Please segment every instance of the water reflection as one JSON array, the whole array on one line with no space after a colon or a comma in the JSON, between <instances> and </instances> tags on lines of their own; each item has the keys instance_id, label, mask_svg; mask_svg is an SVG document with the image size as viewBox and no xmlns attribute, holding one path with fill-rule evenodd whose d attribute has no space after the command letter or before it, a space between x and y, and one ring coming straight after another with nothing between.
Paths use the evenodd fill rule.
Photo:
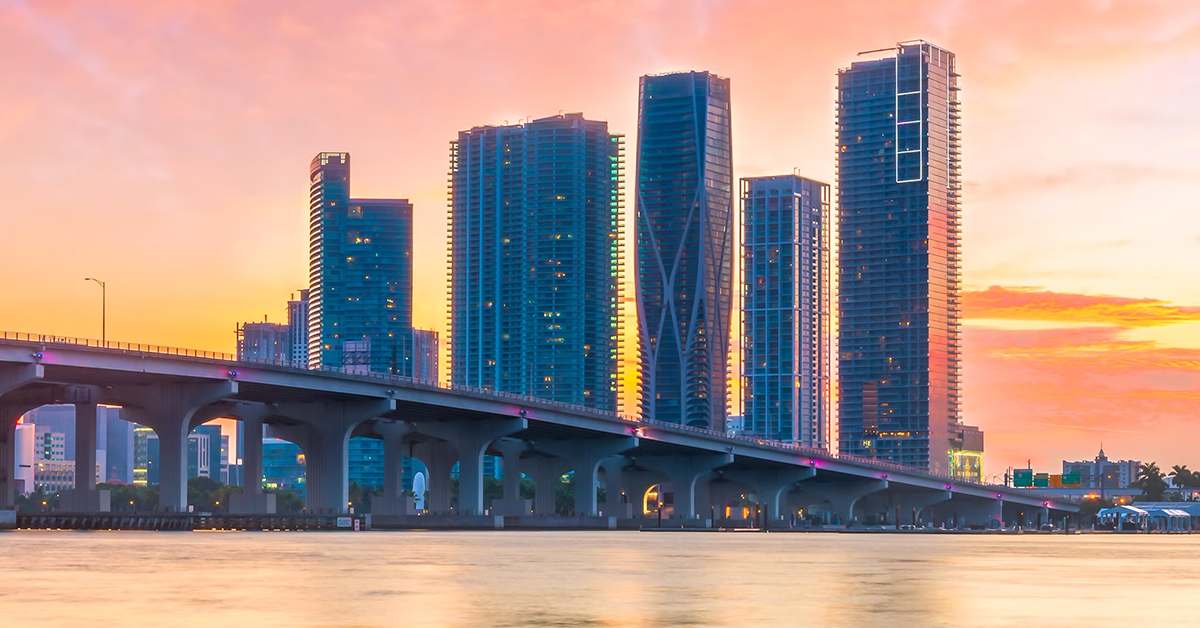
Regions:
<instances>
[{"instance_id":1,"label":"water reflection","mask_svg":"<svg viewBox=\"0 0 1200 628\"><path fill-rule=\"evenodd\" d=\"M255 533L23 532L0 534L0 624L6 627L45 626L356 626L502 627L531 626L729 627L734 626L945 626L1080 625L1111 622L1125 610L1136 609L1141 626L1192 619L1187 607L1200 583L1200 536L974 536L589 532L373 533Z\"/></svg>"}]
</instances>

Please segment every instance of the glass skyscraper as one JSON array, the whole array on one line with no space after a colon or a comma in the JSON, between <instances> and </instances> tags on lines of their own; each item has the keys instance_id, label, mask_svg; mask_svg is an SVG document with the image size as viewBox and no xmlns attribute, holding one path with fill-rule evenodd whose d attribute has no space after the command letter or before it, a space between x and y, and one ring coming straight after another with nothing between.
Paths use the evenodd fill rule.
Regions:
<instances>
[{"instance_id":1,"label":"glass skyscraper","mask_svg":"<svg viewBox=\"0 0 1200 628\"><path fill-rule=\"evenodd\" d=\"M957 77L954 54L925 42L905 42L885 58L856 62L838 74L839 297L839 416L841 452L889 461L942 473L951 473L956 451L962 450L959 392L960 378L959 302L960 278L960 129Z\"/></svg>"},{"instance_id":2,"label":"glass skyscraper","mask_svg":"<svg viewBox=\"0 0 1200 628\"><path fill-rule=\"evenodd\" d=\"M639 324L640 410L644 418L722 431L725 426L732 288L734 223L729 80L706 72L692 72L643 76L640 83L636 204L636 280Z\"/></svg>"},{"instance_id":3,"label":"glass skyscraper","mask_svg":"<svg viewBox=\"0 0 1200 628\"><path fill-rule=\"evenodd\" d=\"M767 439L824 449L829 446L831 415L831 343L830 192L828 184L794 175L747 178L741 179L743 274L743 432Z\"/></svg>"},{"instance_id":4,"label":"glass skyscraper","mask_svg":"<svg viewBox=\"0 0 1200 628\"><path fill-rule=\"evenodd\" d=\"M452 383L523 394L615 412L617 399L619 281L621 260L623 137L609 132L606 122L586 120L581 114L571 113L508 126L483 126L460 132L451 150L450 255L450 346Z\"/></svg>"},{"instance_id":5,"label":"glass skyscraper","mask_svg":"<svg viewBox=\"0 0 1200 628\"><path fill-rule=\"evenodd\" d=\"M413 228L412 205L406 200L350 198L350 157L348 153L319 153L310 165L310 267L308 359L310 367L328 366L412 376L412 256Z\"/></svg>"}]
</instances>

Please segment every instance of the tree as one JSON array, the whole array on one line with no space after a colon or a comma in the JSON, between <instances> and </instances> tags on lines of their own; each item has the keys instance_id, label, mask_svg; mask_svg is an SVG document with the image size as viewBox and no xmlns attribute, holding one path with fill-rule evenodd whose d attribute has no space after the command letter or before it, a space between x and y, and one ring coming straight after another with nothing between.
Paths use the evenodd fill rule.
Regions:
<instances>
[{"instance_id":1,"label":"tree","mask_svg":"<svg viewBox=\"0 0 1200 628\"><path fill-rule=\"evenodd\" d=\"M1167 474L1173 479L1174 486L1179 489L1200 488L1200 473L1189 470L1186 465L1173 465L1171 473Z\"/></svg>"},{"instance_id":2,"label":"tree","mask_svg":"<svg viewBox=\"0 0 1200 628\"><path fill-rule=\"evenodd\" d=\"M1139 465L1138 479L1129 486L1140 489L1144 498L1148 501L1162 501L1165 492L1167 488L1167 484L1163 473L1155 462L1150 462Z\"/></svg>"}]
</instances>

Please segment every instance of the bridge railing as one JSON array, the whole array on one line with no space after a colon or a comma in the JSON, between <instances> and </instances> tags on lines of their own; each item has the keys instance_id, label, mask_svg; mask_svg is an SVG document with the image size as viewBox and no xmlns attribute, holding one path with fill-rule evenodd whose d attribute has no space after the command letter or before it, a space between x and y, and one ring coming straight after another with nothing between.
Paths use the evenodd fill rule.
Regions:
<instances>
[{"instance_id":1,"label":"bridge railing","mask_svg":"<svg viewBox=\"0 0 1200 628\"><path fill-rule=\"evenodd\" d=\"M240 364L268 367L272 369L301 373L319 373L341 377L396 384L412 388L436 390L448 390L475 397L488 399L503 398L523 406L557 410L623 422L638 426L709 436L716 434L726 439L767 448L797 453L819 459L844 461L885 471L894 471L920 477L924 476L955 484L992 489L1009 488L1002 485L976 482L948 474L927 471L875 459L845 454L834 454L821 449L802 446L786 442L763 439L752 435L728 435L701 428L625 415L575 404L492 390L487 388L442 382L353 368L324 366L313 368L287 361L271 360L238 359L236 355L222 352L189 349L159 345L121 342L53 335L0 331L0 339L50 345L64 345L121 351L133 353L187 357L223 363L234 369Z\"/></svg>"},{"instance_id":2,"label":"bridge railing","mask_svg":"<svg viewBox=\"0 0 1200 628\"><path fill-rule=\"evenodd\" d=\"M146 353L213 359L227 361L236 361L236 356L228 353L189 349L159 345L131 343L64 336L0 331L0 340L11 340L47 344L66 345Z\"/></svg>"}]
</instances>

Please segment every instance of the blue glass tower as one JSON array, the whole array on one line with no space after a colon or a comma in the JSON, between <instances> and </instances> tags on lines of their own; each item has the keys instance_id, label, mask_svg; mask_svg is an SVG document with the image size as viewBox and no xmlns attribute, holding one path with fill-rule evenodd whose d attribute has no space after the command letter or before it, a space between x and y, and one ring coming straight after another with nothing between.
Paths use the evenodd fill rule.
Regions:
<instances>
[{"instance_id":1,"label":"blue glass tower","mask_svg":"<svg viewBox=\"0 0 1200 628\"><path fill-rule=\"evenodd\" d=\"M831 343L830 192L828 184L794 175L742 178L743 307L742 312L744 431L763 438L823 449L829 446L831 418Z\"/></svg>"},{"instance_id":2,"label":"blue glass tower","mask_svg":"<svg viewBox=\"0 0 1200 628\"><path fill-rule=\"evenodd\" d=\"M309 338L308 362L310 367L328 366L412 376L412 207L407 200L349 198L350 155L346 153L319 153L310 165L310 245Z\"/></svg>"},{"instance_id":3,"label":"blue glass tower","mask_svg":"<svg viewBox=\"0 0 1200 628\"><path fill-rule=\"evenodd\" d=\"M608 132L607 122L585 120L581 114L572 113L509 126L484 126L461 132L451 150L450 273L451 294L450 315L451 382L534 396L611 411L616 411L619 289L621 256L620 233L622 218L622 136Z\"/></svg>"},{"instance_id":4,"label":"blue glass tower","mask_svg":"<svg viewBox=\"0 0 1200 628\"><path fill-rule=\"evenodd\" d=\"M734 225L729 80L703 71L641 77L640 87L636 203L636 279L639 325L640 407L643 418L723 431L725 426L732 287Z\"/></svg>"},{"instance_id":5,"label":"blue glass tower","mask_svg":"<svg viewBox=\"0 0 1200 628\"><path fill-rule=\"evenodd\" d=\"M954 54L925 42L899 43L891 57L858 62L838 73L839 282L840 286L839 350L839 415L841 451L949 474L961 438L959 391L960 145L958 88Z\"/></svg>"}]
</instances>

